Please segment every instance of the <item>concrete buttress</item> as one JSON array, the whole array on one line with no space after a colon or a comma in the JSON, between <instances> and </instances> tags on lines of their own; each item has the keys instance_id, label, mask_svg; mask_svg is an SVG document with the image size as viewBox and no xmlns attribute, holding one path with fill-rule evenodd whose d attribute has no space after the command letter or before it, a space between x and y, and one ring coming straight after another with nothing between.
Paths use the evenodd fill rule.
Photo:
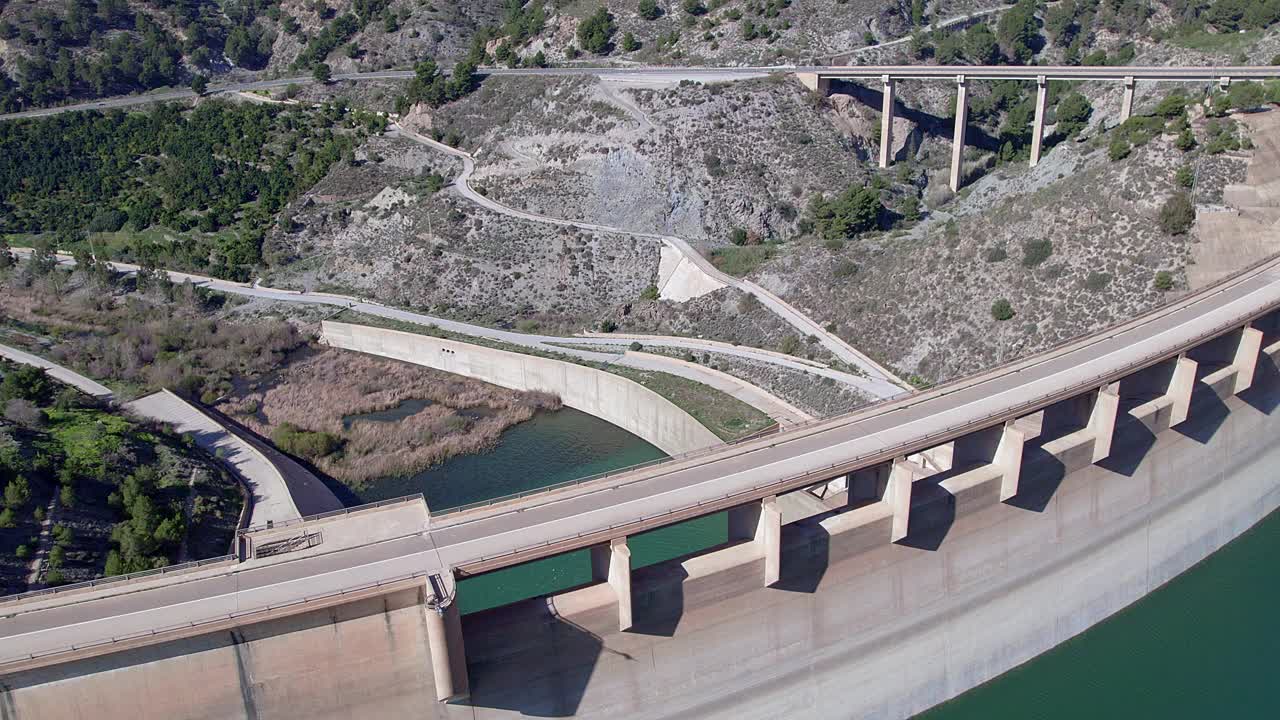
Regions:
<instances>
[{"instance_id":1,"label":"concrete buttress","mask_svg":"<svg viewBox=\"0 0 1280 720\"><path fill-rule=\"evenodd\" d=\"M892 161L893 147L894 98L894 80L885 74L882 78L882 106L879 163L879 167L887 168Z\"/></svg>"},{"instance_id":2,"label":"concrete buttress","mask_svg":"<svg viewBox=\"0 0 1280 720\"><path fill-rule=\"evenodd\" d=\"M957 93L950 179L950 187L953 192L958 192L961 183L963 170L962 165L967 121L968 103L967 84L965 76L959 74L956 78L957 88Z\"/></svg>"},{"instance_id":3,"label":"concrete buttress","mask_svg":"<svg viewBox=\"0 0 1280 720\"><path fill-rule=\"evenodd\" d=\"M631 553L625 537L612 539L608 546L594 546L591 552L593 571L593 576L598 580L606 581L613 589L617 598L619 631L624 631L632 628L631 557Z\"/></svg>"}]
</instances>

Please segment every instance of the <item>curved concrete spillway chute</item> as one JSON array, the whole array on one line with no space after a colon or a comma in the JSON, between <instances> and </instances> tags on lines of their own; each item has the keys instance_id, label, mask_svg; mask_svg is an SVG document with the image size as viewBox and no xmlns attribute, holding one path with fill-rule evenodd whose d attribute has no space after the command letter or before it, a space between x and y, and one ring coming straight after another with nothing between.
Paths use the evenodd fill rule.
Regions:
<instances>
[{"instance_id":1,"label":"curved concrete spillway chute","mask_svg":"<svg viewBox=\"0 0 1280 720\"><path fill-rule=\"evenodd\" d=\"M719 438L674 403L635 382L601 370L559 360L511 352L440 338L367 326L325 321L322 327L322 341L333 347L373 354L426 366L521 391L542 391L557 394L565 405L598 417L633 433L671 456L720 444Z\"/></svg>"}]
</instances>

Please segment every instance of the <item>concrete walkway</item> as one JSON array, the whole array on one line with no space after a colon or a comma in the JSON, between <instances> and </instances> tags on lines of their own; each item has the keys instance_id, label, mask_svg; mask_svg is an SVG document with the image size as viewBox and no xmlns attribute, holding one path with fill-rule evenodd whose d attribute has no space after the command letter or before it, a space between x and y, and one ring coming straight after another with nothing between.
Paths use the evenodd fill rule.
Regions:
<instances>
[{"instance_id":1,"label":"concrete walkway","mask_svg":"<svg viewBox=\"0 0 1280 720\"><path fill-rule=\"evenodd\" d=\"M40 357L5 345L0 345L0 356L13 362L43 368L49 376L65 384L70 385L93 397L108 401L112 400L114 396L110 389L95 381L71 370Z\"/></svg>"},{"instance_id":2,"label":"concrete walkway","mask_svg":"<svg viewBox=\"0 0 1280 720\"><path fill-rule=\"evenodd\" d=\"M277 523L325 511L340 509L343 505L320 480L300 466L275 452L268 453L269 448L233 432L166 389L127 404L126 408L141 417L170 424L177 432L190 435L201 448L226 462L251 491L253 499L251 524Z\"/></svg>"}]
</instances>

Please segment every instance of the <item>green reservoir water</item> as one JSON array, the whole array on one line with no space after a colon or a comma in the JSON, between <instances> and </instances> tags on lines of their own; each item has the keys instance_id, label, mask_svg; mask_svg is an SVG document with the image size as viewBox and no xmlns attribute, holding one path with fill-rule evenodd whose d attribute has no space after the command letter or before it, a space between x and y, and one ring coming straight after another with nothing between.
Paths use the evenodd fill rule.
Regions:
<instances>
[{"instance_id":1,"label":"green reservoir water","mask_svg":"<svg viewBox=\"0 0 1280 720\"><path fill-rule=\"evenodd\" d=\"M569 408L552 412L544 412L505 431L496 447L489 452L457 457L409 477L387 478L372 484L358 495L362 503L422 492L434 511L551 485L664 457L660 450L635 435L588 414ZM584 550L461 580L458 589L459 605L465 614L575 587L592 581L589 552ZM722 512L629 538L634 568L643 567L727 541L727 518ZM350 419L393 423L423 409L423 401L408 401L397 408Z\"/></svg>"},{"instance_id":2,"label":"green reservoir water","mask_svg":"<svg viewBox=\"0 0 1280 720\"><path fill-rule=\"evenodd\" d=\"M1160 718L1164 720L1218 718L1263 718L1280 716L1280 685L1275 676L1280 667L1280 568L1280 513L1274 513L1244 535L1138 603L1053 650L921 716L919 720L1055 720Z\"/></svg>"}]
</instances>

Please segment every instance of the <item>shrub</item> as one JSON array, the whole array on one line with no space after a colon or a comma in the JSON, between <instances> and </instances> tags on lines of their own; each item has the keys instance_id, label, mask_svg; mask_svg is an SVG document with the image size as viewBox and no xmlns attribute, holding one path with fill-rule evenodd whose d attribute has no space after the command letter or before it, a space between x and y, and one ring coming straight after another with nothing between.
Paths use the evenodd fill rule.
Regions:
<instances>
[{"instance_id":1,"label":"shrub","mask_svg":"<svg viewBox=\"0 0 1280 720\"><path fill-rule=\"evenodd\" d=\"M655 20L662 15L662 10L657 4L655 0L640 0L637 10L640 17L646 20Z\"/></svg>"},{"instance_id":2,"label":"shrub","mask_svg":"<svg viewBox=\"0 0 1280 720\"><path fill-rule=\"evenodd\" d=\"M647 301L655 301L659 299L660 295L660 291L656 285L649 285L641 294L641 299Z\"/></svg>"},{"instance_id":3,"label":"shrub","mask_svg":"<svg viewBox=\"0 0 1280 720\"><path fill-rule=\"evenodd\" d=\"M1112 278L1110 274L1093 271L1090 272L1085 281L1085 288L1090 291L1095 292L1102 290L1110 283Z\"/></svg>"},{"instance_id":4,"label":"shrub","mask_svg":"<svg viewBox=\"0 0 1280 720\"><path fill-rule=\"evenodd\" d=\"M1191 227L1195 219L1195 209L1190 197L1184 192L1177 192L1168 199L1161 208L1158 219L1160 228L1168 234L1177 235L1185 234Z\"/></svg>"},{"instance_id":5,"label":"shrub","mask_svg":"<svg viewBox=\"0 0 1280 720\"><path fill-rule=\"evenodd\" d=\"M984 260L989 263L1000 262L1008 259L1008 254L1005 245L1001 244L989 247L984 254Z\"/></svg>"},{"instance_id":6,"label":"shrub","mask_svg":"<svg viewBox=\"0 0 1280 720\"><path fill-rule=\"evenodd\" d=\"M1175 140L1175 147L1181 151L1186 152L1192 150L1197 144L1192 130L1188 127L1181 132Z\"/></svg>"},{"instance_id":7,"label":"shrub","mask_svg":"<svg viewBox=\"0 0 1280 720\"><path fill-rule=\"evenodd\" d=\"M577 32L579 44L583 50L597 54L607 54L610 48L612 37L616 29L613 16L605 7L600 7L596 12L580 23Z\"/></svg>"},{"instance_id":8,"label":"shrub","mask_svg":"<svg viewBox=\"0 0 1280 720\"><path fill-rule=\"evenodd\" d=\"M26 478L22 476L18 476L7 484L4 491L4 504L6 508L12 509L16 510L24 506L30 499L30 491L29 484Z\"/></svg>"},{"instance_id":9,"label":"shrub","mask_svg":"<svg viewBox=\"0 0 1280 720\"><path fill-rule=\"evenodd\" d=\"M993 318L998 321L1006 321L1014 317L1015 313L1010 303L1007 299L1002 298L995 301L991 308L991 313Z\"/></svg>"},{"instance_id":10,"label":"shrub","mask_svg":"<svg viewBox=\"0 0 1280 720\"><path fill-rule=\"evenodd\" d=\"M1028 240L1023 242L1023 256L1022 263L1024 267L1031 268L1041 264L1051 256L1053 249L1052 242L1047 239L1040 239L1036 240Z\"/></svg>"},{"instance_id":11,"label":"shrub","mask_svg":"<svg viewBox=\"0 0 1280 720\"><path fill-rule=\"evenodd\" d=\"M0 528L14 528L16 525L16 516L13 510L7 508L0 512Z\"/></svg>"},{"instance_id":12,"label":"shrub","mask_svg":"<svg viewBox=\"0 0 1280 720\"><path fill-rule=\"evenodd\" d=\"M834 278L843 279L851 277L859 272L859 267L856 263L846 260L837 264L833 271Z\"/></svg>"},{"instance_id":13,"label":"shrub","mask_svg":"<svg viewBox=\"0 0 1280 720\"><path fill-rule=\"evenodd\" d=\"M1108 157L1113 161L1118 161L1129 157L1132 151L1132 147L1130 143L1126 138L1121 137L1117 137L1112 140L1108 149Z\"/></svg>"},{"instance_id":14,"label":"shrub","mask_svg":"<svg viewBox=\"0 0 1280 720\"><path fill-rule=\"evenodd\" d=\"M617 323L611 319L602 320L599 325L600 331L606 333L612 333L618 328Z\"/></svg>"},{"instance_id":15,"label":"shrub","mask_svg":"<svg viewBox=\"0 0 1280 720\"><path fill-rule=\"evenodd\" d=\"M1073 92L1062 99L1059 103L1056 111L1057 123L1057 131L1068 137L1078 134L1086 125L1092 113L1093 108L1086 98L1078 92Z\"/></svg>"},{"instance_id":16,"label":"shrub","mask_svg":"<svg viewBox=\"0 0 1280 720\"><path fill-rule=\"evenodd\" d=\"M25 559L29 557L31 553L30 548L26 544L22 544L17 547L15 551L15 557L19 559Z\"/></svg>"},{"instance_id":17,"label":"shrub","mask_svg":"<svg viewBox=\"0 0 1280 720\"><path fill-rule=\"evenodd\" d=\"M870 187L851 187L831 201L820 195L813 198L809 206L810 215L821 236L827 239L837 238L850 239L859 233L876 227L883 208L879 191Z\"/></svg>"},{"instance_id":18,"label":"shrub","mask_svg":"<svg viewBox=\"0 0 1280 720\"><path fill-rule=\"evenodd\" d=\"M55 543L60 546L65 547L70 546L74 540L74 532L67 526L60 524L56 524L53 529L52 533Z\"/></svg>"},{"instance_id":19,"label":"shrub","mask_svg":"<svg viewBox=\"0 0 1280 720\"><path fill-rule=\"evenodd\" d=\"M1178 168L1175 174L1175 179L1178 185L1184 188L1190 189L1194 184L1195 177L1194 172L1190 166L1185 165Z\"/></svg>"},{"instance_id":20,"label":"shrub","mask_svg":"<svg viewBox=\"0 0 1280 720\"><path fill-rule=\"evenodd\" d=\"M337 451L340 446L340 439L329 433L303 430L289 423L284 423L271 432L271 439L276 445L286 452L298 456L318 459L329 455Z\"/></svg>"},{"instance_id":21,"label":"shrub","mask_svg":"<svg viewBox=\"0 0 1280 720\"><path fill-rule=\"evenodd\" d=\"M66 583L66 579L62 572L56 569L50 569L45 576L45 584L51 586L61 585Z\"/></svg>"},{"instance_id":22,"label":"shrub","mask_svg":"<svg viewBox=\"0 0 1280 720\"><path fill-rule=\"evenodd\" d=\"M641 44L630 31L624 34L621 44L621 49L625 52L633 52L641 48Z\"/></svg>"},{"instance_id":23,"label":"shrub","mask_svg":"<svg viewBox=\"0 0 1280 720\"><path fill-rule=\"evenodd\" d=\"M730 242L737 246L743 246L747 244L748 238L748 233L744 228L736 227L730 233Z\"/></svg>"},{"instance_id":24,"label":"shrub","mask_svg":"<svg viewBox=\"0 0 1280 720\"><path fill-rule=\"evenodd\" d=\"M1174 279L1172 273L1162 270L1155 273L1153 284L1156 289L1163 292L1173 289L1174 284Z\"/></svg>"},{"instance_id":25,"label":"shrub","mask_svg":"<svg viewBox=\"0 0 1280 720\"><path fill-rule=\"evenodd\" d=\"M778 350L785 354L793 354L800 349L801 343L798 337L789 333L783 337L778 346Z\"/></svg>"},{"instance_id":26,"label":"shrub","mask_svg":"<svg viewBox=\"0 0 1280 720\"><path fill-rule=\"evenodd\" d=\"M838 252L844 249L845 241L840 238L831 238L826 240L825 240L823 244L826 249L833 252Z\"/></svg>"},{"instance_id":27,"label":"shrub","mask_svg":"<svg viewBox=\"0 0 1280 720\"><path fill-rule=\"evenodd\" d=\"M1154 109L1153 115L1167 119L1174 119L1184 114L1187 103L1187 96L1180 90L1174 90L1163 98Z\"/></svg>"},{"instance_id":28,"label":"shrub","mask_svg":"<svg viewBox=\"0 0 1280 720\"><path fill-rule=\"evenodd\" d=\"M629 344L628 349L635 352L641 351L643 349L643 345L637 341L634 341Z\"/></svg>"}]
</instances>

